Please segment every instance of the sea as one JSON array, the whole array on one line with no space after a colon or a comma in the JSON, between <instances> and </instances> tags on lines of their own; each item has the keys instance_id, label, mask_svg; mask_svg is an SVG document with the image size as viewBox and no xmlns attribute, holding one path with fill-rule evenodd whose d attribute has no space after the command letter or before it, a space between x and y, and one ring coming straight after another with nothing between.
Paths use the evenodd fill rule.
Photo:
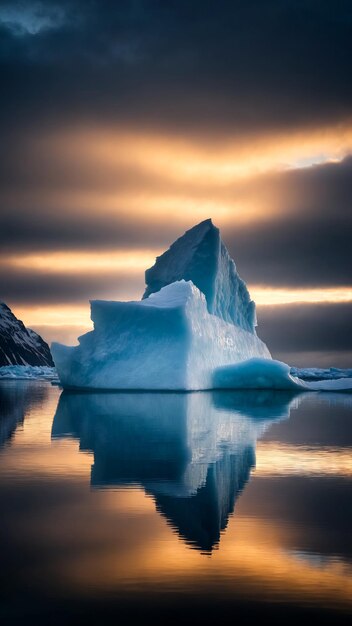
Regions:
<instances>
[{"instance_id":1,"label":"sea","mask_svg":"<svg viewBox=\"0 0 352 626\"><path fill-rule=\"evenodd\" d=\"M257 619L261 623L352 623L352 393L296 393L275 391L171 393L124 393L66 392L46 380L13 380L0 380L0 621L1 625L134 624L248 624Z\"/></svg>"}]
</instances>

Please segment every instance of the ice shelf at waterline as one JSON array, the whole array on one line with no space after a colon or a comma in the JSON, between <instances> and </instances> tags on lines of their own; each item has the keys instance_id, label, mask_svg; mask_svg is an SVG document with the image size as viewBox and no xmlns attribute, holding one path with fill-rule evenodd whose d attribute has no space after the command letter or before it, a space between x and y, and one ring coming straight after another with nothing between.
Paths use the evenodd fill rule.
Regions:
<instances>
[{"instance_id":1,"label":"ice shelf at waterline","mask_svg":"<svg viewBox=\"0 0 352 626\"><path fill-rule=\"evenodd\" d=\"M245 283L239 276L217 229L210 220L206 220L188 231L157 259L154 267L146 271L146 291L141 301L125 302L91 301L91 317L95 329L79 338L79 347L66 347L56 343L52 344L52 353L62 385L67 388L123 389L177 390L199 390L213 388L213 373L216 368L256 357L270 359L271 355L265 344L257 337L255 329L256 322L255 305L251 300Z\"/></svg>"}]
</instances>

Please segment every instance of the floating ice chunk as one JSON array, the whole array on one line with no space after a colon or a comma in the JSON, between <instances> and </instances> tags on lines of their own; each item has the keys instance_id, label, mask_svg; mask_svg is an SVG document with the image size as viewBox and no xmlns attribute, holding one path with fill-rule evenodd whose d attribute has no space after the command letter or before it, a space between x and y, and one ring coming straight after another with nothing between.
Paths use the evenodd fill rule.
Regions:
<instances>
[{"instance_id":1,"label":"floating ice chunk","mask_svg":"<svg viewBox=\"0 0 352 626\"><path fill-rule=\"evenodd\" d=\"M282 362L274 360L265 360L258 358L254 358L246 361L221 367L214 370L213 379L213 384L214 388L245 389L272 389L297 390L300 384L299 379L290 375L290 367Z\"/></svg>"},{"instance_id":2,"label":"floating ice chunk","mask_svg":"<svg viewBox=\"0 0 352 626\"><path fill-rule=\"evenodd\" d=\"M183 280L169 285L142 301L122 302L91 301L91 316L95 329L79 338L80 346L66 347L56 343L52 344L52 353L61 382L67 388L177 390L192 390L209 389L213 387L213 372L215 368L259 356L266 360L271 358L268 348L256 335L236 325L226 322L219 317L208 313L205 297L192 282Z\"/></svg>"},{"instance_id":3,"label":"floating ice chunk","mask_svg":"<svg viewBox=\"0 0 352 626\"><path fill-rule=\"evenodd\" d=\"M249 360L220 367L214 370L213 377L213 387L221 389L274 389L298 391L352 391L352 378L346 378L315 381L305 381L291 374L291 368L286 364L280 361L257 358L254 358Z\"/></svg>"},{"instance_id":4,"label":"floating ice chunk","mask_svg":"<svg viewBox=\"0 0 352 626\"><path fill-rule=\"evenodd\" d=\"M304 384L304 388L307 390L319 391L352 392L352 378L341 378L339 379L326 379L318 381L311 382L305 381L299 381Z\"/></svg>"},{"instance_id":5,"label":"floating ice chunk","mask_svg":"<svg viewBox=\"0 0 352 626\"><path fill-rule=\"evenodd\" d=\"M145 276L147 285L143 298L148 298L152 293L157 291L169 284L182 279L193 282L206 297L208 311L228 322L235 324L248 331L254 333L256 324L255 304L251 299L246 284L239 276L234 262L231 258L224 243L221 239L219 229L213 225L210 218L193 227L173 243L169 249L156 259L155 265L146 271Z\"/></svg>"},{"instance_id":6,"label":"floating ice chunk","mask_svg":"<svg viewBox=\"0 0 352 626\"><path fill-rule=\"evenodd\" d=\"M0 366L0 379L21 379L25 380L32 379L40 379L53 380L57 379L57 374L55 368L47 366L40 366L18 365Z\"/></svg>"},{"instance_id":7,"label":"floating ice chunk","mask_svg":"<svg viewBox=\"0 0 352 626\"><path fill-rule=\"evenodd\" d=\"M308 381L318 381L326 379L331 380L331 379L352 378L352 368L347 369L335 368L333 367L321 369L322 368L305 368L291 367L291 374L303 380Z\"/></svg>"}]
</instances>

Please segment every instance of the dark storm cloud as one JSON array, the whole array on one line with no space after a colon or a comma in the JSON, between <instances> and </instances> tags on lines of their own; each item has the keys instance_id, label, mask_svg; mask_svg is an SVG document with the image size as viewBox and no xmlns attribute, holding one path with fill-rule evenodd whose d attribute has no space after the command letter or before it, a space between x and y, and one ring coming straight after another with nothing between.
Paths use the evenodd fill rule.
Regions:
<instances>
[{"instance_id":1,"label":"dark storm cloud","mask_svg":"<svg viewBox=\"0 0 352 626\"><path fill-rule=\"evenodd\" d=\"M63 26L65 22L65 14L64 7L56 3L52 3L48 2L44 3L39 0L33 0L28 2L15 0L2 2L0 5L0 23L4 32L12 35L16 38L23 39L27 36L31 37L47 31L54 30Z\"/></svg>"},{"instance_id":2,"label":"dark storm cloud","mask_svg":"<svg viewBox=\"0 0 352 626\"><path fill-rule=\"evenodd\" d=\"M243 232L239 231L226 239L232 256L236 261L237 268L245 280L250 283L277 286L303 287L326 286L347 286L351 284L352 270L351 244L352 228L352 219L345 223L324 216L320 222L313 219L290 219L268 224L260 224Z\"/></svg>"},{"instance_id":3,"label":"dark storm cloud","mask_svg":"<svg viewBox=\"0 0 352 626\"><path fill-rule=\"evenodd\" d=\"M0 299L13 305L17 304L24 305L28 304L33 305L54 305L58 303L67 304L81 304L91 299L129 299L140 298L145 288L143 271L137 275L132 275L125 272L108 272L104 275L92 272L85 274L80 273L74 274L61 273L57 272L35 273L30 271L5 269L7 271L2 271L0 277Z\"/></svg>"},{"instance_id":4,"label":"dark storm cloud","mask_svg":"<svg viewBox=\"0 0 352 626\"><path fill-rule=\"evenodd\" d=\"M246 280L251 283L276 284L296 286L333 285L351 285L352 269L351 243L352 239L352 158L350 157L338 164L330 164L292 171L271 177L261 189L261 183L255 184L255 192L259 198L264 197L266 184L270 189L269 197L278 209L278 217L272 220L251 224L240 232L234 227L232 232L226 232L226 240L230 250Z\"/></svg>"},{"instance_id":5,"label":"dark storm cloud","mask_svg":"<svg viewBox=\"0 0 352 626\"><path fill-rule=\"evenodd\" d=\"M49 2L0 2L0 54L3 90L6 95L1 119L16 118L17 123L40 122L56 123L67 118L109 116L115 120L131 120L136 123L192 128L198 127L211 132L229 129L239 132L300 124L315 124L321 121L338 121L351 115L352 85L350 80L352 9L348 0L333 5L327 1L250 0L246 2L225 0L213 2L179 0L167 2L161 0L86 1ZM12 7L12 19L8 19L9 6Z\"/></svg>"},{"instance_id":6,"label":"dark storm cloud","mask_svg":"<svg viewBox=\"0 0 352 626\"><path fill-rule=\"evenodd\" d=\"M352 303L304 304L300 303L280 306L266 306L258 307L258 334L269 346L273 354L286 353L325 351L347 351L352 352L352 335L351 331Z\"/></svg>"},{"instance_id":7,"label":"dark storm cloud","mask_svg":"<svg viewBox=\"0 0 352 626\"><path fill-rule=\"evenodd\" d=\"M57 210L42 212L31 211L20 216L5 210L0 216L0 243L2 251L11 253L20 252L63 250L96 250L128 248L148 248L161 247L167 242L167 248L172 239L181 234L179 225L166 222L155 225L142 218L140 220L121 218L113 216L99 215L99 205L95 215L81 213L77 215L69 215L58 206Z\"/></svg>"}]
</instances>

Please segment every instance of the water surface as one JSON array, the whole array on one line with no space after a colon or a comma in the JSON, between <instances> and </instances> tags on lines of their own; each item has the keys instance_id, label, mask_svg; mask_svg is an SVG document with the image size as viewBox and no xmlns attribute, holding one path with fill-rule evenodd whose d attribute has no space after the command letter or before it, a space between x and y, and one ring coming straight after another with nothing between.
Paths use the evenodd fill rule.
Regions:
<instances>
[{"instance_id":1,"label":"water surface","mask_svg":"<svg viewBox=\"0 0 352 626\"><path fill-rule=\"evenodd\" d=\"M308 394L294 397L282 392L133 393L65 393L43 381L0 381L0 474L1 624L69 624L153 622L161 618L166 623L213 623L222 619L243 623L250 618L280 622L306 618L317 623L349 622L352 611L351 479L352 475L352 394Z\"/></svg>"}]
</instances>

